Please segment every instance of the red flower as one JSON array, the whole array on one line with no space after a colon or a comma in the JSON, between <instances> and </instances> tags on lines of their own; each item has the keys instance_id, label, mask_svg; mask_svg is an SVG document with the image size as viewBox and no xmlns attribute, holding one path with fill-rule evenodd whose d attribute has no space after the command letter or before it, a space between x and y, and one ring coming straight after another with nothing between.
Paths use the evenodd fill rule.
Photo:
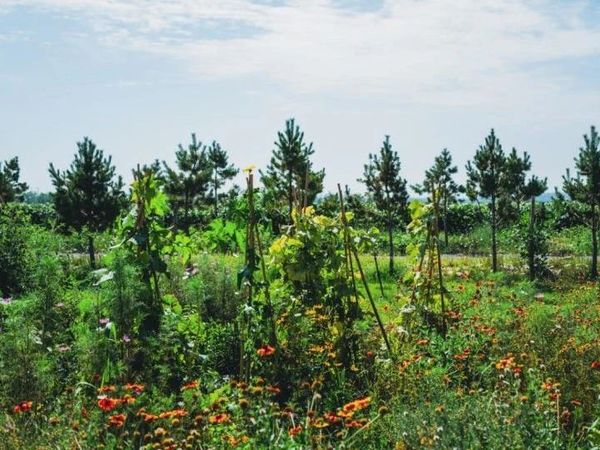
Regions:
<instances>
[{"instance_id":1,"label":"red flower","mask_svg":"<svg viewBox=\"0 0 600 450\"><path fill-rule=\"evenodd\" d=\"M274 354L276 350L275 348L269 345L265 345L261 347L257 350L257 352L258 356L263 357L265 357L270 356Z\"/></svg>"},{"instance_id":2,"label":"red flower","mask_svg":"<svg viewBox=\"0 0 600 450\"><path fill-rule=\"evenodd\" d=\"M26 412L30 410L32 406L32 401L24 401L19 403L13 407L13 411L15 414L20 413Z\"/></svg>"},{"instance_id":3,"label":"red flower","mask_svg":"<svg viewBox=\"0 0 600 450\"><path fill-rule=\"evenodd\" d=\"M111 398L107 397L100 397L97 403L100 409L107 412L111 411L117 407L120 402L116 399Z\"/></svg>"},{"instance_id":4,"label":"red flower","mask_svg":"<svg viewBox=\"0 0 600 450\"><path fill-rule=\"evenodd\" d=\"M600 370L600 360L597 360L592 362L590 367L593 369L596 369Z\"/></svg>"}]
</instances>

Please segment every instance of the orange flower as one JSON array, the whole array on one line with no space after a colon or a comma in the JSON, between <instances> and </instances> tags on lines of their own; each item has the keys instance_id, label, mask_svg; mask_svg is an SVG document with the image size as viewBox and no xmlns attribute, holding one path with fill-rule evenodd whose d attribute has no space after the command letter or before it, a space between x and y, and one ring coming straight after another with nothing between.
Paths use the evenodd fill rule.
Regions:
<instances>
[{"instance_id":1,"label":"orange flower","mask_svg":"<svg viewBox=\"0 0 600 450\"><path fill-rule=\"evenodd\" d=\"M33 402L31 401L22 401L13 407L13 411L15 414L20 413L26 412L30 410L32 406Z\"/></svg>"},{"instance_id":2,"label":"orange flower","mask_svg":"<svg viewBox=\"0 0 600 450\"><path fill-rule=\"evenodd\" d=\"M454 355L454 359L459 360L466 360L470 356L471 352L470 348L466 348L462 353Z\"/></svg>"},{"instance_id":3,"label":"orange flower","mask_svg":"<svg viewBox=\"0 0 600 450\"><path fill-rule=\"evenodd\" d=\"M122 397L123 398L117 399L116 399L118 403L123 404L131 404L135 403L136 399L136 398L130 395L127 394Z\"/></svg>"},{"instance_id":4,"label":"orange flower","mask_svg":"<svg viewBox=\"0 0 600 450\"><path fill-rule=\"evenodd\" d=\"M274 354L276 350L275 348L269 345L265 345L261 347L257 350L257 352L258 356L263 357L265 357L270 356Z\"/></svg>"},{"instance_id":5,"label":"orange flower","mask_svg":"<svg viewBox=\"0 0 600 450\"><path fill-rule=\"evenodd\" d=\"M322 429L328 427L330 424L322 418L318 417L311 422L311 424L312 426L318 429Z\"/></svg>"},{"instance_id":6,"label":"orange flower","mask_svg":"<svg viewBox=\"0 0 600 450\"><path fill-rule=\"evenodd\" d=\"M100 409L101 409L106 412L111 411L117 407L119 403L120 402L116 399L111 398L104 396L100 397L97 403Z\"/></svg>"},{"instance_id":7,"label":"orange flower","mask_svg":"<svg viewBox=\"0 0 600 450\"><path fill-rule=\"evenodd\" d=\"M145 389L144 385L138 384L129 383L124 386L124 389L131 391L138 395L141 394L144 390Z\"/></svg>"},{"instance_id":8,"label":"orange flower","mask_svg":"<svg viewBox=\"0 0 600 450\"><path fill-rule=\"evenodd\" d=\"M114 426L117 428L121 428L124 425L126 418L125 414L118 414L110 416L108 421L109 425Z\"/></svg>"},{"instance_id":9,"label":"orange flower","mask_svg":"<svg viewBox=\"0 0 600 450\"><path fill-rule=\"evenodd\" d=\"M336 416L337 415L332 412L328 412L323 415L324 419L331 423L336 423L340 422L340 418Z\"/></svg>"},{"instance_id":10,"label":"orange flower","mask_svg":"<svg viewBox=\"0 0 600 450\"><path fill-rule=\"evenodd\" d=\"M138 414L141 418L142 416L143 421L148 423L151 422L155 421L159 419L159 416L154 414L142 412L138 413Z\"/></svg>"},{"instance_id":11,"label":"orange flower","mask_svg":"<svg viewBox=\"0 0 600 450\"><path fill-rule=\"evenodd\" d=\"M159 418L163 419L164 418L168 418L183 417L187 415L187 412L183 409L176 409L174 410L168 411L161 413L160 412Z\"/></svg>"},{"instance_id":12,"label":"orange flower","mask_svg":"<svg viewBox=\"0 0 600 450\"><path fill-rule=\"evenodd\" d=\"M289 436L293 437L297 435L302 431L302 427L300 425L296 425L298 426L290 427L288 431Z\"/></svg>"},{"instance_id":13,"label":"orange flower","mask_svg":"<svg viewBox=\"0 0 600 450\"><path fill-rule=\"evenodd\" d=\"M221 413L209 417L209 422L212 424L220 424L229 422L230 418L230 415L226 413Z\"/></svg>"},{"instance_id":14,"label":"orange flower","mask_svg":"<svg viewBox=\"0 0 600 450\"><path fill-rule=\"evenodd\" d=\"M359 399L346 404L343 406L342 411L346 413L353 413L353 412L361 410L369 406L369 405L371 401L371 397L364 397L366 398Z\"/></svg>"},{"instance_id":15,"label":"orange flower","mask_svg":"<svg viewBox=\"0 0 600 450\"><path fill-rule=\"evenodd\" d=\"M357 420L352 420L345 423L345 426L348 428L360 428L365 427L366 423L367 425L367 420L365 419L359 419Z\"/></svg>"},{"instance_id":16,"label":"orange flower","mask_svg":"<svg viewBox=\"0 0 600 450\"><path fill-rule=\"evenodd\" d=\"M596 369L600 370L600 360L595 360L597 361L593 361L590 366L592 369Z\"/></svg>"},{"instance_id":17,"label":"orange flower","mask_svg":"<svg viewBox=\"0 0 600 450\"><path fill-rule=\"evenodd\" d=\"M181 391L196 389L199 387L199 382L198 380L194 380L194 381L188 383L181 387Z\"/></svg>"}]
</instances>

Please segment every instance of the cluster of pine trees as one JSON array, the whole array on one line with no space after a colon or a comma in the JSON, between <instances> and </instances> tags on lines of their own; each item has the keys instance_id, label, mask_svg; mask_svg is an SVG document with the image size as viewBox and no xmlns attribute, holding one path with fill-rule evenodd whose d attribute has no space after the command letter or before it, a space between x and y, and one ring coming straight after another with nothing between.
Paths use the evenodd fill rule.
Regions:
<instances>
[{"instance_id":1,"label":"cluster of pine trees","mask_svg":"<svg viewBox=\"0 0 600 450\"><path fill-rule=\"evenodd\" d=\"M421 183L412 187L417 194L440 198L442 226L448 243L446 222L448 206L463 196L472 201L486 201L490 212L492 270L497 270L497 231L504 221L515 220L524 202L530 202L530 273L535 276L535 225L536 198L547 190L547 180L530 174L532 163L527 151L520 154L513 146L511 152L505 152L493 128L466 167L467 180L464 186L458 185L454 178L459 169L453 163L451 154L446 148L437 156ZM50 164L49 171L54 190L51 196L56 211L65 227L78 231L89 230L89 256L93 265L95 260L93 233L109 228L121 212L126 200L123 182L111 160L87 137L77 144L77 151L69 168L61 171ZM238 186L226 192L223 187L240 172L229 160L228 153L215 141L204 145L193 133L187 146L179 145L175 154L175 166L157 160L134 170L143 173L153 173L162 183L171 200L173 225L184 230L199 223L198 211L218 218L223 199L239 196ZM274 212L272 224L276 233L282 225L290 223L294 205L309 205L315 203L319 194L323 192L324 169L315 169L311 160L315 150L312 142L308 142L294 119L288 119L283 131L278 132L270 163L264 171L260 171L264 200ZM381 149L368 157L360 182L364 183L368 197L376 206L380 222L386 229L389 244L390 270L394 271L394 233L408 222L408 182L402 177L400 156L393 148L389 136L385 136ZM592 254L591 276L597 277L597 254L598 210L600 206L600 139L595 128L591 127L589 135L584 135L584 143L575 159L575 177L568 170L564 177L563 190L570 199L586 204L591 208ZM22 200L29 187L20 180L19 163L17 157L0 164L0 204ZM359 209L362 197L347 195L349 207Z\"/></svg>"}]
</instances>

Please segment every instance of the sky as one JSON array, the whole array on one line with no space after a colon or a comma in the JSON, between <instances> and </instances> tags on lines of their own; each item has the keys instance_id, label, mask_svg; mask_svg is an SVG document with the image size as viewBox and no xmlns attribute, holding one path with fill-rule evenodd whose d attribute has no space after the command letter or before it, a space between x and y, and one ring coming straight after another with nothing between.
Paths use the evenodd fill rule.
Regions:
<instances>
[{"instance_id":1,"label":"sky","mask_svg":"<svg viewBox=\"0 0 600 450\"><path fill-rule=\"evenodd\" d=\"M450 149L459 168L458 181L464 180L464 166L493 127L507 152L513 147L530 154L535 175L547 176L551 187L560 185L562 173L570 166L592 124L600 127L600 0L0 0L0 160L19 156L23 179L35 190L51 190L47 169L51 161L59 168L67 168L76 150L76 142L88 136L113 159L119 173L129 180L131 167L158 159L173 162L178 143L187 144L193 131L204 142L220 141L238 167L267 166L276 135L293 116L315 148L314 167L326 169L325 189L334 191L338 182L362 191L358 179L369 154L378 151L387 133L402 162L402 174L411 184L420 182L425 170L444 147Z\"/></svg>"}]
</instances>

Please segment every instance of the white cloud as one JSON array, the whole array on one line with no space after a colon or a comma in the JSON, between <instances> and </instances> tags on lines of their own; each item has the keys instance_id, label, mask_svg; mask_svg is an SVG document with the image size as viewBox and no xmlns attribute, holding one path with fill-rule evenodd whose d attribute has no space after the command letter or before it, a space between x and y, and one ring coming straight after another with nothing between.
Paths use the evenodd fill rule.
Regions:
<instances>
[{"instance_id":1,"label":"white cloud","mask_svg":"<svg viewBox=\"0 0 600 450\"><path fill-rule=\"evenodd\" d=\"M528 101L546 97L550 92L561 96L561 84L565 79L548 72L541 83L539 70L530 70L535 64L571 58L596 57L600 54L600 28L584 16L595 7L584 1L559 3L549 0L386 0L380 10L364 12L336 7L331 0L290 0L283 6L253 3L246 0L51 0L8 0L7 5L20 5L79 16L86 21L105 45L118 46L173 58L182 62L197 76L208 78L229 78L257 76L303 93L329 93L364 97L385 96L399 100L462 105L477 104L494 95L501 107L509 92ZM194 32L195 27L215 28L232 23L261 31L218 39L209 39L200 32Z\"/></svg>"}]
</instances>

